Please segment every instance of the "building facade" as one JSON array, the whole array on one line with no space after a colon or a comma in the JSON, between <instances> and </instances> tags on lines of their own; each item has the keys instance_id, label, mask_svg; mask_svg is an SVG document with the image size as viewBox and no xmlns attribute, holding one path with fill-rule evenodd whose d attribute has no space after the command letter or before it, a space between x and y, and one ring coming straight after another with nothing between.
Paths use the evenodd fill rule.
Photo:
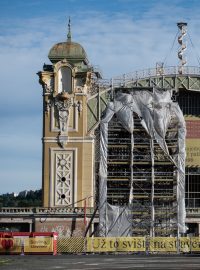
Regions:
<instances>
[{"instance_id":1,"label":"building facade","mask_svg":"<svg viewBox=\"0 0 200 270\"><path fill-rule=\"evenodd\" d=\"M83 236L87 232L98 235L97 228L99 221L99 212L101 184L100 164L102 159L102 137L100 124L104 118L107 106L118 100L119 93L133 96L137 93L153 93L156 88L160 93L169 91L172 104L178 103L185 118L186 130L185 197L187 234L200 235L200 111L199 107L200 95L200 68L183 66L180 73L180 67L159 67L117 77L110 80L103 80L99 71L90 65L84 48L79 44L72 41L70 24L66 41L54 45L50 50L48 57L52 64L44 65L42 71L38 72L39 80L43 90L42 180L43 200L43 207L34 209L30 208L19 209L13 208L2 208L0 214L0 225L10 224L10 228L16 227L20 230L48 231L52 230L57 231L63 236ZM177 175L177 166L169 159L155 140L151 140L149 135L141 124L141 118L138 113L132 112L132 118L134 122L134 148L131 140L131 133L126 130L115 115L108 124L108 140L106 154L106 183L103 187L106 191L106 201L113 206L114 211L128 205L131 197L133 201L135 219L131 218L133 235L161 235L165 236L177 233L177 188L179 179ZM179 149L177 138L177 132L181 125L177 122L168 127L165 138L168 144L170 155L175 154ZM154 149L152 156L152 142Z\"/></svg>"},{"instance_id":2,"label":"building facade","mask_svg":"<svg viewBox=\"0 0 200 270\"><path fill-rule=\"evenodd\" d=\"M155 87L159 91L171 91L171 99L173 104L178 103L185 117L187 132L186 142L187 154L186 164L185 197L186 208L191 212L199 207L199 187L198 183L199 175L199 136L198 132L199 114L198 104L199 96L199 69L192 70L188 67L175 67L167 70L161 66L143 75L138 74L131 78L124 76L115 78L110 81L103 81L99 72L89 65L86 53L81 45L71 40L70 24L66 42L59 43L53 46L48 55L52 65L44 65L43 70L38 73L43 89L43 186L43 207L85 206L97 208L100 203L99 191L100 187L99 178L99 167L101 156L101 138L99 125L108 104L113 101L119 92L134 95L140 91L153 92ZM109 140L107 152L107 182L106 186L107 202L111 205L127 205L130 191L130 178L133 177L132 195L134 199L137 222L133 221L133 228L133 235L148 234L157 228L157 235L169 235L176 231L175 225L178 221L177 212L179 207L177 201L177 189L179 182L176 166L167 156L161 147L154 140L154 160L152 161L149 136L142 127L138 115L134 112L133 117L135 123L134 134L136 142L132 151L130 144L130 134L124 132L118 121L114 117L109 126ZM170 155L175 157L180 148L177 138L178 128L173 122L167 129L165 138ZM197 233L198 229L191 219L186 219L187 223L191 222L189 231ZM152 229L152 222L155 228Z\"/></svg>"},{"instance_id":3,"label":"building facade","mask_svg":"<svg viewBox=\"0 0 200 270\"><path fill-rule=\"evenodd\" d=\"M93 206L93 197L94 189L93 174L94 162L93 158L94 152L94 137L87 129L87 116L88 112L87 105L87 101L92 78L99 76L99 72L94 72L93 67L89 65L86 53L82 46L78 43L72 42L71 37L70 28L66 42L59 43L53 46L48 55L52 65L44 65L43 71L38 73L43 89L43 136L42 140L43 146L43 206L48 207L83 206L84 202L84 198L88 198L87 202L89 206Z\"/></svg>"}]
</instances>

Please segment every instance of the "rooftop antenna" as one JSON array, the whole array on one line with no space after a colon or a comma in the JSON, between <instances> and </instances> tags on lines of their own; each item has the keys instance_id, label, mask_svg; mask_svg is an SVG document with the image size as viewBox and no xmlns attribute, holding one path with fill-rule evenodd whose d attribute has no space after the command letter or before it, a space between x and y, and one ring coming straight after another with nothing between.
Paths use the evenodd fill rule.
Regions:
<instances>
[{"instance_id":1,"label":"rooftop antenna","mask_svg":"<svg viewBox=\"0 0 200 270\"><path fill-rule=\"evenodd\" d=\"M71 42L71 21L69 16L68 27L68 31L67 38L67 42Z\"/></svg>"},{"instance_id":2,"label":"rooftop antenna","mask_svg":"<svg viewBox=\"0 0 200 270\"><path fill-rule=\"evenodd\" d=\"M185 50L186 50L186 43L185 45L183 38L184 40L184 37L187 33L187 23L183 22L178 22L177 25L179 29L178 42L180 46L178 50L179 66L178 70L179 74L183 74L184 66L185 66L187 62L183 55Z\"/></svg>"}]
</instances>

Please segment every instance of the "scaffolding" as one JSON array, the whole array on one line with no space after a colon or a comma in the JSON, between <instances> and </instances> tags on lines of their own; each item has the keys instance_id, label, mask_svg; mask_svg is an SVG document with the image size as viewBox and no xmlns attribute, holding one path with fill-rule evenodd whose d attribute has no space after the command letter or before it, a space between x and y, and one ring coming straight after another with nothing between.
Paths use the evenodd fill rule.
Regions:
<instances>
[{"instance_id":1,"label":"scaffolding","mask_svg":"<svg viewBox=\"0 0 200 270\"><path fill-rule=\"evenodd\" d=\"M107 201L112 205L119 205L123 206L128 205L129 199L131 172L133 173L133 178L132 199L134 220L133 221L133 235L140 235L142 234L155 236L162 235L168 235L176 233L177 229L176 214L177 214L176 203L176 188L177 184L175 174L176 176L176 169L174 165L166 156L163 151L156 142L152 140L141 125L139 120L135 114L134 118L135 122L134 135L133 165L131 167L131 134L127 132L117 120L116 117L109 123L108 138L108 160ZM170 147L169 145L171 151L177 147L177 139L170 141ZM154 143L154 163L152 163L150 144ZM175 131L169 129L168 133ZM150 220L152 221L150 225Z\"/></svg>"},{"instance_id":2,"label":"scaffolding","mask_svg":"<svg viewBox=\"0 0 200 270\"><path fill-rule=\"evenodd\" d=\"M107 131L107 143L102 146L106 152L104 160L104 169L103 177L106 181L100 179L102 175L101 168L99 170L99 161L101 153L96 160L96 177L99 190L97 195L99 199L100 213L100 219L105 215L104 225L102 225L100 220L100 236L118 236L116 231L126 232L126 236L130 235L135 236L148 235L152 237L157 236L169 236L179 234L179 211L180 204L178 203L179 191L179 168L174 160L179 150L179 141L177 119L172 114L164 137L167 147L167 153L155 137L146 130L140 116L133 109L131 118L134 123L134 127L132 131L128 130L116 114L113 113L108 122ZM97 138L101 139L97 134L101 134L99 128L96 132ZM123 221L125 224L125 229L120 229L122 225ZM109 222L113 223L109 229ZM98 139L96 145L99 147Z\"/></svg>"}]
</instances>

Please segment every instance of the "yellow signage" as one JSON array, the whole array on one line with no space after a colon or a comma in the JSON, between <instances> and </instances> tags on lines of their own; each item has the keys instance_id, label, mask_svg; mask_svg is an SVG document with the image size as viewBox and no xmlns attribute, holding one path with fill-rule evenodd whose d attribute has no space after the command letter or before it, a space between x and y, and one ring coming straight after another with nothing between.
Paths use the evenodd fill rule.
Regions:
<instances>
[{"instance_id":1,"label":"yellow signage","mask_svg":"<svg viewBox=\"0 0 200 270\"><path fill-rule=\"evenodd\" d=\"M29 238L24 240L24 252L31 253L49 252L53 252L53 238L49 237L35 237L33 238Z\"/></svg>"},{"instance_id":2,"label":"yellow signage","mask_svg":"<svg viewBox=\"0 0 200 270\"><path fill-rule=\"evenodd\" d=\"M154 252L176 252L177 250L177 238L175 237L153 237L155 238L150 238L150 242L149 251Z\"/></svg>"},{"instance_id":3,"label":"yellow signage","mask_svg":"<svg viewBox=\"0 0 200 270\"><path fill-rule=\"evenodd\" d=\"M190 251L190 238L188 237L183 237L179 238L179 251L185 253L191 252Z\"/></svg>"},{"instance_id":4,"label":"yellow signage","mask_svg":"<svg viewBox=\"0 0 200 270\"><path fill-rule=\"evenodd\" d=\"M153 238L145 237L97 237L93 238L86 238L86 247L82 241L80 251L75 249L74 244L76 239L74 237L72 242L69 242L71 248L69 252L81 252L84 250L87 252L146 252L144 251L153 252L159 252L166 253L171 252L175 253L178 251L182 253L196 252L200 252L200 237L180 237L179 239L176 237L151 237ZM0 238L0 253L53 253L53 238L49 237L37 237L31 238L16 237L12 238ZM80 244L80 238L77 238L78 243ZM67 239L71 241L71 238ZM67 240L66 243L67 246Z\"/></svg>"},{"instance_id":5,"label":"yellow signage","mask_svg":"<svg viewBox=\"0 0 200 270\"><path fill-rule=\"evenodd\" d=\"M199 252L200 250L200 237L191 237L191 243L190 241L191 248L191 252L195 252L195 251Z\"/></svg>"},{"instance_id":6,"label":"yellow signage","mask_svg":"<svg viewBox=\"0 0 200 270\"><path fill-rule=\"evenodd\" d=\"M105 237L107 238L101 237L97 237L95 238L87 238L87 252L111 252L128 251L132 252L145 251L145 237Z\"/></svg>"},{"instance_id":7,"label":"yellow signage","mask_svg":"<svg viewBox=\"0 0 200 270\"><path fill-rule=\"evenodd\" d=\"M200 139L186 139L186 166L196 166L200 167Z\"/></svg>"},{"instance_id":8,"label":"yellow signage","mask_svg":"<svg viewBox=\"0 0 200 270\"><path fill-rule=\"evenodd\" d=\"M143 252L147 251L152 252L161 252L166 253L171 252L175 253L178 251L182 253L196 252L200 252L200 237L180 237L179 239L176 237L155 237L151 238L141 237L106 237L108 238L100 237L95 238L87 238L87 247L86 251L89 252ZM178 247L177 245L178 242Z\"/></svg>"},{"instance_id":9,"label":"yellow signage","mask_svg":"<svg viewBox=\"0 0 200 270\"><path fill-rule=\"evenodd\" d=\"M21 251L21 239L17 238L0 238L0 253L20 253Z\"/></svg>"}]
</instances>

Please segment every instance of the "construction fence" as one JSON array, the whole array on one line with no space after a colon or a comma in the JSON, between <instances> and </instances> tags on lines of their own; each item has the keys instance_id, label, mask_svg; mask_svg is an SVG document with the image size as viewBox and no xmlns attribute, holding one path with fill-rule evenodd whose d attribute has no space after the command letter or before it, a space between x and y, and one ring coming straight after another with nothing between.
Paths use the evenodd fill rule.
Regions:
<instances>
[{"instance_id":1,"label":"construction fence","mask_svg":"<svg viewBox=\"0 0 200 270\"><path fill-rule=\"evenodd\" d=\"M57 244L57 253L89 253L120 252L145 253L200 253L200 237L179 237L181 238L173 237L152 237L154 238L146 237L93 237L95 238L72 237L68 238L64 237L59 237Z\"/></svg>"},{"instance_id":2,"label":"construction fence","mask_svg":"<svg viewBox=\"0 0 200 270\"><path fill-rule=\"evenodd\" d=\"M44 236L28 237L21 236L23 237L0 238L0 254L4 253L9 254L50 254L55 255L58 253L107 253L111 252L140 253L200 253L200 237L179 237L181 238L173 237L115 237L69 237L71 238L63 237L58 237L58 239L54 239L53 237Z\"/></svg>"},{"instance_id":3,"label":"construction fence","mask_svg":"<svg viewBox=\"0 0 200 270\"><path fill-rule=\"evenodd\" d=\"M56 255L57 253L57 239L58 234L54 232L35 232L31 233L27 232L1 232L0 235L0 254L49 254Z\"/></svg>"},{"instance_id":4,"label":"construction fence","mask_svg":"<svg viewBox=\"0 0 200 270\"><path fill-rule=\"evenodd\" d=\"M0 253L15 254L32 254L36 253L43 254L56 254L56 246L52 237L39 237L29 238L21 237L17 237L15 238L0 238Z\"/></svg>"}]
</instances>

